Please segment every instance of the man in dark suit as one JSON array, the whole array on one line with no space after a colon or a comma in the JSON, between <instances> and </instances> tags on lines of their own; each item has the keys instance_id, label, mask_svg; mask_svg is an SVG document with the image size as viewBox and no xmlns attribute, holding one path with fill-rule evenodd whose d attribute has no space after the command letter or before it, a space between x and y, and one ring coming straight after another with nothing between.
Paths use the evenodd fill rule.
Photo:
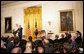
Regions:
<instances>
[{"instance_id":1,"label":"man in dark suit","mask_svg":"<svg viewBox=\"0 0 84 54\"><path fill-rule=\"evenodd\" d=\"M49 38L50 39L48 39L51 44L55 43L54 42L53 40Z\"/></svg>"},{"instance_id":2,"label":"man in dark suit","mask_svg":"<svg viewBox=\"0 0 84 54\"><path fill-rule=\"evenodd\" d=\"M76 40L75 38L76 43L78 43L78 44L82 41L81 34L78 30L77 33L75 33Z\"/></svg>"},{"instance_id":3,"label":"man in dark suit","mask_svg":"<svg viewBox=\"0 0 84 54\"><path fill-rule=\"evenodd\" d=\"M71 36L71 33L69 32L64 34L66 35L65 40L66 41L70 40Z\"/></svg>"},{"instance_id":4,"label":"man in dark suit","mask_svg":"<svg viewBox=\"0 0 84 54\"><path fill-rule=\"evenodd\" d=\"M23 29L20 24L18 30L17 28L18 35L21 40L22 37L22 29Z\"/></svg>"},{"instance_id":5,"label":"man in dark suit","mask_svg":"<svg viewBox=\"0 0 84 54\"><path fill-rule=\"evenodd\" d=\"M66 38L68 40L70 40L71 36L71 33L69 32Z\"/></svg>"},{"instance_id":6,"label":"man in dark suit","mask_svg":"<svg viewBox=\"0 0 84 54\"><path fill-rule=\"evenodd\" d=\"M65 42L65 39L63 34L61 34L61 37L63 38L59 39L59 42Z\"/></svg>"},{"instance_id":7,"label":"man in dark suit","mask_svg":"<svg viewBox=\"0 0 84 54\"><path fill-rule=\"evenodd\" d=\"M56 40L55 38L54 43L58 43L60 41L58 40L59 36L57 35L55 35Z\"/></svg>"}]
</instances>

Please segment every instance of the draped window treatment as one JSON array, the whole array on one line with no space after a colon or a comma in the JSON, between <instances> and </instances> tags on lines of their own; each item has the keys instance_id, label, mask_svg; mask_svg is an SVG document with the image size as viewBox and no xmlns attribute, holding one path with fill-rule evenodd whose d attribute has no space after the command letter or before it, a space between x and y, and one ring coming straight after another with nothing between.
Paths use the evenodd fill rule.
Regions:
<instances>
[{"instance_id":1,"label":"draped window treatment","mask_svg":"<svg viewBox=\"0 0 84 54\"><path fill-rule=\"evenodd\" d=\"M35 35L35 21L37 21L37 27L38 31L41 31L42 29L42 12L41 7L30 7L32 8L24 9L24 23L25 29L24 27L25 31L24 30L25 34L25 38L28 40L29 35L28 34L28 23L29 21L30 31L31 35L34 40L36 36ZM42 36L39 32L38 36Z\"/></svg>"}]
</instances>

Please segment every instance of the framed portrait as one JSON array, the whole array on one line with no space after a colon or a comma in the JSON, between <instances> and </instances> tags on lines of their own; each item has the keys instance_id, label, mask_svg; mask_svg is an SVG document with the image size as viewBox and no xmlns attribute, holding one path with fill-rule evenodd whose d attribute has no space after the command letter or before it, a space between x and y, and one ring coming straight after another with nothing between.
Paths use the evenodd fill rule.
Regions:
<instances>
[{"instance_id":1,"label":"framed portrait","mask_svg":"<svg viewBox=\"0 0 84 54\"><path fill-rule=\"evenodd\" d=\"M12 17L6 17L4 18L5 20L5 33L12 33Z\"/></svg>"},{"instance_id":2,"label":"framed portrait","mask_svg":"<svg viewBox=\"0 0 84 54\"><path fill-rule=\"evenodd\" d=\"M74 14L74 10L73 9L71 10L62 10L58 13L60 13L60 32L75 32L75 27Z\"/></svg>"}]
</instances>

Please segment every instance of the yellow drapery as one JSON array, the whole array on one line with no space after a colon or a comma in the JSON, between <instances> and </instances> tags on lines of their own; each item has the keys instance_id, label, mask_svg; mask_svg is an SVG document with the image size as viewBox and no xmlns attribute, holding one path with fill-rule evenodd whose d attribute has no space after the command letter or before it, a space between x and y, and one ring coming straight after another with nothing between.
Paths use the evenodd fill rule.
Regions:
<instances>
[{"instance_id":1,"label":"yellow drapery","mask_svg":"<svg viewBox=\"0 0 84 54\"><path fill-rule=\"evenodd\" d=\"M25 37L28 41L28 36L29 38L28 33L28 20L29 22L30 30L32 38L35 39L35 32L34 34L35 30L35 21L37 21L37 27L38 31L41 31L42 29L42 12L41 7L30 7L32 8L24 9L24 20L25 32ZM38 36L42 36L39 32Z\"/></svg>"}]
</instances>

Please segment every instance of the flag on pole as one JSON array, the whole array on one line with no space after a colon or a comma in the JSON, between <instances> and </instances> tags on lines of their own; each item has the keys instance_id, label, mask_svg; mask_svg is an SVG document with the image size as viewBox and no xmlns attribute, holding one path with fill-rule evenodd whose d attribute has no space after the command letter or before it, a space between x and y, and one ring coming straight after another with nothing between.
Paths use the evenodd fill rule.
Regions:
<instances>
[{"instance_id":1,"label":"flag on pole","mask_svg":"<svg viewBox=\"0 0 84 54\"><path fill-rule=\"evenodd\" d=\"M37 39L38 32L37 25L37 21L35 19L35 33Z\"/></svg>"},{"instance_id":2,"label":"flag on pole","mask_svg":"<svg viewBox=\"0 0 84 54\"><path fill-rule=\"evenodd\" d=\"M37 30L37 21L35 21L35 27Z\"/></svg>"},{"instance_id":3,"label":"flag on pole","mask_svg":"<svg viewBox=\"0 0 84 54\"><path fill-rule=\"evenodd\" d=\"M30 31L29 20L28 23L28 36L31 36Z\"/></svg>"}]
</instances>

